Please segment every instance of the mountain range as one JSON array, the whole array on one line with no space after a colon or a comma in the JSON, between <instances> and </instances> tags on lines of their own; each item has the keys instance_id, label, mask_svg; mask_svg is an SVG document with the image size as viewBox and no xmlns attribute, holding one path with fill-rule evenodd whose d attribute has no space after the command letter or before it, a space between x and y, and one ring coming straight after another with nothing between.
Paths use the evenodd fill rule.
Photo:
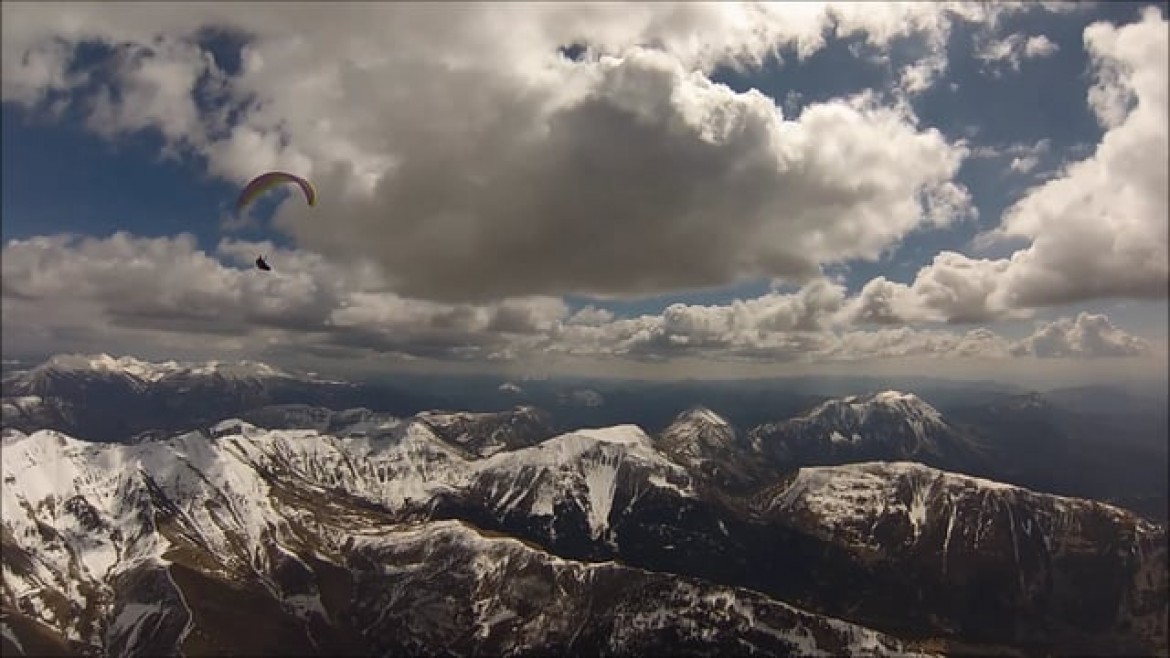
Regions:
<instances>
[{"instance_id":1,"label":"mountain range","mask_svg":"<svg viewBox=\"0 0 1170 658\"><path fill-rule=\"evenodd\" d=\"M1162 523L1168 519L1167 435L1170 431L1166 401L1155 392L1100 386L1036 392L995 384L918 380L912 397L923 404L913 422L944 434L950 454L915 448L915 428L900 424L891 404L878 404L873 417L833 418L885 389L872 387L875 381L820 378L719 382L646 382L590 380L503 380L486 376L443 379L403 376L393 380L346 382L306 373L290 373L260 363L151 363L125 356L59 355L21 370L6 362L0 404L4 426L28 432L50 428L81 439L126 443L200 429L226 417L237 416L267 427L330 427L321 422L346 422L344 414L380 414L400 418L437 411L483 416L522 408L534 410L541 418L531 430L540 439L581 428L632 423L655 435L666 433L682 413L706 409L726 422L731 432L747 441L788 433L786 441L765 440L770 458L786 465L829 465L867 459L910 459L938 467L1062 495L1087 497L1114 503ZM741 459L748 485L761 475L762 463L750 467ZM815 423L843 423L835 442L831 432L818 432ZM867 393L836 394L852 383ZM818 437L810 445L801 444L800 436ZM794 451L787 459L776 450Z\"/></svg>"},{"instance_id":2,"label":"mountain range","mask_svg":"<svg viewBox=\"0 0 1170 658\"><path fill-rule=\"evenodd\" d=\"M306 655L564 653L938 654L950 652L1144 654L1167 652L1167 549L1165 524L1109 503L1001 481L999 472L1024 480L1034 472L1011 451L1011 418L1057 419L1040 395L1006 392L953 417L911 392L887 390L822 399L795 413L743 429L706 405L690 405L653 432L631 423L563 429L565 407L573 414L621 399L610 391L576 397L588 404L533 406L513 388L498 390L512 405L493 411L427 409L395 414L374 387L286 373L260 364L152 364L125 358L61 357L4 377L2 638L5 655L64 653L138 655L223 653ZM86 421L104 426L86 436Z\"/></svg>"}]
</instances>

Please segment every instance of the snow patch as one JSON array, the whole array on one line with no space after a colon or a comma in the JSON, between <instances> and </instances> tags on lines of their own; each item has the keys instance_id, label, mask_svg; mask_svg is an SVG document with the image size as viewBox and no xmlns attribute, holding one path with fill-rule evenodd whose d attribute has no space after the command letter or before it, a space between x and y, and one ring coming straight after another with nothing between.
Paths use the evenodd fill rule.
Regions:
<instances>
[{"instance_id":1,"label":"snow patch","mask_svg":"<svg viewBox=\"0 0 1170 658\"><path fill-rule=\"evenodd\" d=\"M26 654L22 644L17 637L13 630L4 622L0 622L0 636L2 636L10 641L22 655Z\"/></svg>"},{"instance_id":2,"label":"snow patch","mask_svg":"<svg viewBox=\"0 0 1170 658\"><path fill-rule=\"evenodd\" d=\"M648 478L650 484L658 488L672 491L683 497L694 497L697 495L688 487L680 486L670 482L663 475L656 473L651 473Z\"/></svg>"},{"instance_id":3,"label":"snow patch","mask_svg":"<svg viewBox=\"0 0 1170 658\"><path fill-rule=\"evenodd\" d=\"M922 527L926 524L927 516L927 507L926 503L927 491L926 487L922 486L916 486L913 491L911 503L909 507L909 518L913 527L915 540L917 540L921 534Z\"/></svg>"},{"instance_id":4,"label":"snow patch","mask_svg":"<svg viewBox=\"0 0 1170 658\"><path fill-rule=\"evenodd\" d=\"M608 527L608 522L616 489L617 475L621 465L621 457L620 452L608 455L603 454L600 458L591 460L584 465L585 482L588 492L589 513L588 518L593 538L597 540Z\"/></svg>"},{"instance_id":5,"label":"snow patch","mask_svg":"<svg viewBox=\"0 0 1170 658\"><path fill-rule=\"evenodd\" d=\"M847 438L834 428L829 437L829 442L836 444L854 444L858 443L862 440L860 435L855 432Z\"/></svg>"}]
</instances>

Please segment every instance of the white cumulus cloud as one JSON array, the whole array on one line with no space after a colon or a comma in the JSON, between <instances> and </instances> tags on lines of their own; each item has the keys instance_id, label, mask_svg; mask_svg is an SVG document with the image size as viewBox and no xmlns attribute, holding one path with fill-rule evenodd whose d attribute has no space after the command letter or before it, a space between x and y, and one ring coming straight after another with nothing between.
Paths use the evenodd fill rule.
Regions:
<instances>
[{"instance_id":1,"label":"white cumulus cloud","mask_svg":"<svg viewBox=\"0 0 1170 658\"><path fill-rule=\"evenodd\" d=\"M1000 227L976 240L985 245L1004 239L1024 241L1027 245L1002 260L977 259L955 252L942 252L908 284L876 280L863 289L855 311L856 317L879 322L907 322L926 318L956 322L982 321L1027 313L1036 308L1114 297L1164 299L1170 287L1168 244L1168 176L1167 94L1168 76L1167 23L1157 9L1149 9L1141 21L1120 27L1097 22L1086 29L1084 38L1098 77L1087 99L1107 130L1089 157L1067 165L1056 177L1030 189L1004 213ZM1006 149L980 155L1003 155L1014 150ZM1021 149L1015 157L1028 157Z\"/></svg>"},{"instance_id":2,"label":"white cumulus cloud","mask_svg":"<svg viewBox=\"0 0 1170 658\"><path fill-rule=\"evenodd\" d=\"M210 173L238 182L277 166L310 175L321 189L321 205L311 213L291 204L275 220L305 247L330 257L365 257L379 264L391 289L404 295L453 302L482 302L511 296L564 294L637 295L767 276L810 281L824 264L877 257L910 232L971 215L969 195L952 181L966 151L934 130L920 127L904 105L886 109L867 96L807 105L799 116L785 116L772 100L757 93L738 94L709 80L718 65L751 66L783 48L807 57L824 46L829 29L839 37L862 35L880 54L912 36L928 45L920 59L905 63L911 91L924 89L946 67L946 41L956 21L993 24L1005 13L1048 8L1033 4L909 3L447 4L372 3L328 4L192 3L164 7L129 3L4 5L3 98L31 104L69 87L95 130L112 137L149 127L161 131L171 147L205 156ZM244 36L240 73L230 72L199 41L210 28ZM117 55L95 68L69 74L69 49L81 42L105 42ZM585 47L581 61L568 61L557 50L572 43Z\"/></svg>"},{"instance_id":3,"label":"white cumulus cloud","mask_svg":"<svg viewBox=\"0 0 1170 658\"><path fill-rule=\"evenodd\" d=\"M1120 330L1104 315L1081 312L1075 319L1064 318L1039 326L1033 334L1012 347L1012 354L1031 355L1041 358L1084 357L1090 358L1107 357L1136 356L1149 353L1151 348L1148 341Z\"/></svg>"}]
</instances>

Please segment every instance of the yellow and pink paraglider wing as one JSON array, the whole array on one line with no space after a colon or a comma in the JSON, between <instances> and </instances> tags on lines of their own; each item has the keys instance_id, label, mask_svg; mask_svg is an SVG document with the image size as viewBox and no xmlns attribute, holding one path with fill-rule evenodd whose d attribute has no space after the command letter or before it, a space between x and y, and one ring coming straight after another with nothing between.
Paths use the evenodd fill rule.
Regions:
<instances>
[{"instance_id":1,"label":"yellow and pink paraglider wing","mask_svg":"<svg viewBox=\"0 0 1170 658\"><path fill-rule=\"evenodd\" d=\"M314 206L316 201L316 191L310 182L303 178L290 173L279 171L273 171L258 176L252 180L244 187L236 201L235 208L237 213L259 196L277 185L290 182L295 183L300 187L309 206Z\"/></svg>"}]
</instances>

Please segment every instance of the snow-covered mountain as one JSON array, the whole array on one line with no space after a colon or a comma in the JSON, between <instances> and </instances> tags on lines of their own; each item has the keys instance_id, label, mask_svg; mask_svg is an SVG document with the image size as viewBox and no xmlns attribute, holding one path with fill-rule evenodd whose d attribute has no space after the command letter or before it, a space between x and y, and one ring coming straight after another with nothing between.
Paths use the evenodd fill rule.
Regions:
<instances>
[{"instance_id":1,"label":"snow-covered mountain","mask_svg":"<svg viewBox=\"0 0 1170 658\"><path fill-rule=\"evenodd\" d=\"M1166 651L1166 529L1100 503L1050 496L910 464L876 463L802 469L765 491L737 502L702 487L703 474L669 457L639 427L625 426L575 431L522 448L468 451L462 433L439 432L425 417L399 420L358 413L349 418L366 428L340 437L313 429L266 429L235 418L166 440L127 445L87 443L50 431L6 431L3 446L4 624L17 643L44 635L121 654L236 652L271 655L300 645L325 654L554 652L738 652L753 647L768 653L896 653L905 649L983 646L1062 653L1089 646L1104 652Z\"/></svg>"},{"instance_id":2,"label":"snow-covered mountain","mask_svg":"<svg viewBox=\"0 0 1170 658\"><path fill-rule=\"evenodd\" d=\"M992 481L1021 430L1047 431L1055 413L1040 396L1014 398L951 420L916 395L892 391L823 401L793 417L744 430L698 403L652 437L636 425L586 422L597 409L619 419L635 401L611 392L577 397L498 395L475 409L523 405L493 412L431 411L451 404L387 404L387 390L287 373L259 364L152 364L129 358L69 356L4 376L1 639L5 655L79 652L142 655L205 653L368 655L391 653L613 653L740 652L853 654L903 651L1164 654L1167 650L1166 527L1098 502L1048 495ZM1061 468L1069 448L1052 437L1033 442L1027 468ZM1004 434L989 454L987 432Z\"/></svg>"},{"instance_id":3,"label":"snow-covered mountain","mask_svg":"<svg viewBox=\"0 0 1170 658\"><path fill-rule=\"evenodd\" d=\"M670 426L661 433L659 441L660 448L677 461L685 465L696 467L733 449L737 439L737 432L730 422L709 409L701 406L684 411Z\"/></svg>"},{"instance_id":4,"label":"snow-covered mountain","mask_svg":"<svg viewBox=\"0 0 1170 658\"><path fill-rule=\"evenodd\" d=\"M982 447L972 438L947 422L939 411L914 394L889 390L867 395L857 395L828 400L793 418L758 426L750 431L751 442L758 445L781 466L831 465L876 460L888 461L905 460L919 461L934 466L978 471L988 463Z\"/></svg>"},{"instance_id":5,"label":"snow-covered mountain","mask_svg":"<svg viewBox=\"0 0 1170 658\"><path fill-rule=\"evenodd\" d=\"M604 480L606 458L645 460L670 468L636 429L620 428L562 436L539 446L468 462L417 421L384 440L338 439L310 431L265 431L235 420L205 432L131 446L85 443L48 430L28 435L8 430L4 438L4 655L28 654L25 644L56 644L76 652L133 655L222 652L264 654L312 651L321 654L561 652L610 653L743 651L835 655L842 653L904 654L908 646L884 634L801 610L757 593L695 578L641 570L613 562L588 563L560 558L520 540L487 534L461 521L411 521L410 493L424 501L442 490L482 490L481 476L502 485L502 474L545 483L525 490L555 506L579 496L594 521L604 522L613 491ZM642 486L679 491L678 486L649 479Z\"/></svg>"}]
</instances>

